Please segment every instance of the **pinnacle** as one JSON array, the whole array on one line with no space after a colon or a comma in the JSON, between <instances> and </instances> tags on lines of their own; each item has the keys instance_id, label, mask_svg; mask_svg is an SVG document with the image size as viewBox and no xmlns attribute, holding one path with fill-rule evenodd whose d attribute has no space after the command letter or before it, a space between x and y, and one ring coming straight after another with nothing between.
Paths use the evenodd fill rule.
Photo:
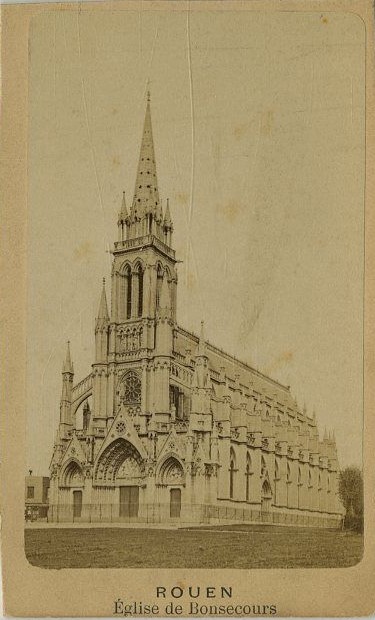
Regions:
<instances>
[{"instance_id":1,"label":"pinnacle","mask_svg":"<svg viewBox=\"0 0 375 620\"><path fill-rule=\"evenodd\" d=\"M63 366L63 373L72 373L74 372L73 365L71 360L70 345L70 341L67 341L67 347L65 360Z\"/></svg>"},{"instance_id":2,"label":"pinnacle","mask_svg":"<svg viewBox=\"0 0 375 620\"><path fill-rule=\"evenodd\" d=\"M125 220L128 216L128 214L126 204L126 194L124 190L123 192L120 214L119 215L119 219Z\"/></svg>"},{"instance_id":3,"label":"pinnacle","mask_svg":"<svg viewBox=\"0 0 375 620\"><path fill-rule=\"evenodd\" d=\"M166 226L170 226L172 225L172 221L170 211L169 202L169 198L167 198L167 204L165 212L164 221L164 225Z\"/></svg>"},{"instance_id":4,"label":"pinnacle","mask_svg":"<svg viewBox=\"0 0 375 620\"><path fill-rule=\"evenodd\" d=\"M106 296L105 285L105 278L103 278L103 283L100 301L98 316L97 318L99 319L103 319L108 320L109 318L107 302Z\"/></svg>"}]
</instances>

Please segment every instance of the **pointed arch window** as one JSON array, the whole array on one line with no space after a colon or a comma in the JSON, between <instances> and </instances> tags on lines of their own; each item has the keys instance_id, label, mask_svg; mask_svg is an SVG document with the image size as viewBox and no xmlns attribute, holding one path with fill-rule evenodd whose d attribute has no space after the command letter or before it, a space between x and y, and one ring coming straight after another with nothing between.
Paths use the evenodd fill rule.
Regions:
<instances>
[{"instance_id":1,"label":"pointed arch window","mask_svg":"<svg viewBox=\"0 0 375 620\"><path fill-rule=\"evenodd\" d=\"M143 314L143 284L144 276L143 272L142 267L143 266L139 265L138 270L138 317L141 317Z\"/></svg>"},{"instance_id":2,"label":"pointed arch window","mask_svg":"<svg viewBox=\"0 0 375 620\"><path fill-rule=\"evenodd\" d=\"M230 499L233 499L234 495L234 487L236 468L236 460L234 451L231 447L230 456L230 463L229 472L230 476L229 483L229 493Z\"/></svg>"},{"instance_id":3,"label":"pointed arch window","mask_svg":"<svg viewBox=\"0 0 375 620\"><path fill-rule=\"evenodd\" d=\"M159 263L157 270L157 274L156 293L156 307L159 308L160 300L160 295L163 277L163 271L161 266Z\"/></svg>"},{"instance_id":4,"label":"pointed arch window","mask_svg":"<svg viewBox=\"0 0 375 620\"><path fill-rule=\"evenodd\" d=\"M251 458L249 453L247 453L246 462L246 501L248 502L250 498L250 478L252 473Z\"/></svg>"},{"instance_id":5,"label":"pointed arch window","mask_svg":"<svg viewBox=\"0 0 375 620\"><path fill-rule=\"evenodd\" d=\"M275 481L279 481L280 479L280 468L279 461L277 458L275 461Z\"/></svg>"},{"instance_id":6,"label":"pointed arch window","mask_svg":"<svg viewBox=\"0 0 375 620\"><path fill-rule=\"evenodd\" d=\"M132 276L130 266L127 266L125 271L126 287L126 317L127 319L131 318L132 298Z\"/></svg>"},{"instance_id":7,"label":"pointed arch window","mask_svg":"<svg viewBox=\"0 0 375 620\"><path fill-rule=\"evenodd\" d=\"M287 463L287 483L290 483L291 481L291 470L290 465L291 464Z\"/></svg>"}]
</instances>

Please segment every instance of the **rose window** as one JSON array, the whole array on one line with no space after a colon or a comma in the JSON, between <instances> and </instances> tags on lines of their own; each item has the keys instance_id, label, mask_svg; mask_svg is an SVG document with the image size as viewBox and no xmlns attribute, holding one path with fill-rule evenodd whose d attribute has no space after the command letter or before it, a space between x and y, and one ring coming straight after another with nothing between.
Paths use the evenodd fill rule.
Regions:
<instances>
[{"instance_id":1,"label":"rose window","mask_svg":"<svg viewBox=\"0 0 375 620\"><path fill-rule=\"evenodd\" d=\"M118 391L121 402L128 404L136 404L141 402L141 381L137 373L133 371L130 371L124 376L122 380Z\"/></svg>"}]
</instances>

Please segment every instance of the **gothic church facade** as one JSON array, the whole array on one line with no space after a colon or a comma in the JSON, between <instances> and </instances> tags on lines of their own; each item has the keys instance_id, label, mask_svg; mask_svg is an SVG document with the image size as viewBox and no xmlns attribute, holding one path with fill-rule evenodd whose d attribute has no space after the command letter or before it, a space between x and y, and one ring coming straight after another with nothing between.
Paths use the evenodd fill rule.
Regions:
<instances>
[{"instance_id":1,"label":"gothic church facade","mask_svg":"<svg viewBox=\"0 0 375 620\"><path fill-rule=\"evenodd\" d=\"M49 521L209 523L237 521L332 527L340 523L342 510L338 495L338 461L334 437L326 434L320 439L315 420L298 407L289 389L207 342L202 323L199 336L178 325L176 317L177 278L175 251L172 244L173 226L168 201L164 212L159 195L151 121L150 102L148 97L134 196L129 213L124 196L118 219L118 239L113 248L110 314L108 309L104 282L95 329L95 358L90 374L76 385L69 347L63 367L60 418L50 469L51 479Z\"/></svg>"}]
</instances>

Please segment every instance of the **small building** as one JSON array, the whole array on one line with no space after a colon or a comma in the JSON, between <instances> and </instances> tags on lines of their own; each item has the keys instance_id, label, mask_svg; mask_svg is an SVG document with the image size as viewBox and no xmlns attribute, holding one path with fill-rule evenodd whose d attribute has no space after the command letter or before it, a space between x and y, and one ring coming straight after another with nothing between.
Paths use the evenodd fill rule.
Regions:
<instances>
[{"instance_id":1,"label":"small building","mask_svg":"<svg viewBox=\"0 0 375 620\"><path fill-rule=\"evenodd\" d=\"M31 473L25 477L25 520L30 521L46 518L48 513L48 496L50 481L49 477L43 476L35 476Z\"/></svg>"}]
</instances>

